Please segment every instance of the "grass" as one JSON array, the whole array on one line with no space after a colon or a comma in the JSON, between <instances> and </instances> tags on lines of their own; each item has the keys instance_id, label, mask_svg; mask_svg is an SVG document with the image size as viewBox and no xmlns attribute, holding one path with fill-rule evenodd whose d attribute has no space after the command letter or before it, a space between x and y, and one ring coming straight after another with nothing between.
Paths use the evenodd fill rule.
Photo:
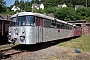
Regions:
<instances>
[{"instance_id":1,"label":"grass","mask_svg":"<svg viewBox=\"0 0 90 60\"><path fill-rule=\"evenodd\" d=\"M17 45L10 44L6 44L4 45L0 45L0 49L5 48L7 48L12 47Z\"/></svg>"},{"instance_id":2,"label":"grass","mask_svg":"<svg viewBox=\"0 0 90 60\"><path fill-rule=\"evenodd\" d=\"M61 46L73 48L78 48L85 52L90 52L90 36L89 36L84 35L80 37L75 39L71 39L70 41L60 43L57 45Z\"/></svg>"}]
</instances>

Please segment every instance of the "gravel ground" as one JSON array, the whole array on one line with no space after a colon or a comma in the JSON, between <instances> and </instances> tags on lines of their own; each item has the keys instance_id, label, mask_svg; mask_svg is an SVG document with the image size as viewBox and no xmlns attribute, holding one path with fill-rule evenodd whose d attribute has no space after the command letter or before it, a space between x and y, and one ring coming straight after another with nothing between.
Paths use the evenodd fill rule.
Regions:
<instances>
[{"instance_id":1,"label":"gravel ground","mask_svg":"<svg viewBox=\"0 0 90 60\"><path fill-rule=\"evenodd\" d=\"M22 45L11 48L9 48L1 49L0 51L3 52L0 57L0 60L90 60L90 53L84 52L80 53L76 53L73 51L75 50L67 47L67 48L61 46L60 48L58 45L55 45L58 43L54 42L47 42L49 43L46 43L42 44L44 43L34 45L30 45L24 46Z\"/></svg>"}]
</instances>

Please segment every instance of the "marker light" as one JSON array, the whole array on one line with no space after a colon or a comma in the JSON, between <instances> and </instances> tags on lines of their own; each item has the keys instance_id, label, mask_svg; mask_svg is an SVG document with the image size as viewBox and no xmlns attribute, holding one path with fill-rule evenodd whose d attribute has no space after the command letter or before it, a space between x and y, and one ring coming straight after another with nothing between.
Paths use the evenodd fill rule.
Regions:
<instances>
[{"instance_id":1,"label":"marker light","mask_svg":"<svg viewBox=\"0 0 90 60\"><path fill-rule=\"evenodd\" d=\"M18 35L18 32L16 30L16 35Z\"/></svg>"}]
</instances>

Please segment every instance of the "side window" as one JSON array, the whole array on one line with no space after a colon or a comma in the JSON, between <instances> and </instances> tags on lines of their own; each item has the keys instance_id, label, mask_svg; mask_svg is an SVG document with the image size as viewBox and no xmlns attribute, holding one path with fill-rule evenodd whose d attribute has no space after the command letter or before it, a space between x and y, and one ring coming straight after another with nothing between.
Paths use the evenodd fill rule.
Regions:
<instances>
[{"instance_id":1,"label":"side window","mask_svg":"<svg viewBox=\"0 0 90 60\"><path fill-rule=\"evenodd\" d=\"M67 24L65 24L65 29L69 29L69 25Z\"/></svg>"},{"instance_id":2,"label":"side window","mask_svg":"<svg viewBox=\"0 0 90 60\"><path fill-rule=\"evenodd\" d=\"M51 27L53 28L57 28L56 22L54 21L51 22Z\"/></svg>"},{"instance_id":3,"label":"side window","mask_svg":"<svg viewBox=\"0 0 90 60\"><path fill-rule=\"evenodd\" d=\"M51 26L51 21L47 19L45 19L44 22L44 27L50 28Z\"/></svg>"},{"instance_id":4,"label":"side window","mask_svg":"<svg viewBox=\"0 0 90 60\"><path fill-rule=\"evenodd\" d=\"M57 22L57 28L61 28L61 23L59 22Z\"/></svg>"},{"instance_id":5,"label":"side window","mask_svg":"<svg viewBox=\"0 0 90 60\"><path fill-rule=\"evenodd\" d=\"M61 29L65 29L65 24L63 23L61 23Z\"/></svg>"},{"instance_id":6,"label":"side window","mask_svg":"<svg viewBox=\"0 0 90 60\"><path fill-rule=\"evenodd\" d=\"M73 26L69 25L69 30L72 30Z\"/></svg>"}]
</instances>

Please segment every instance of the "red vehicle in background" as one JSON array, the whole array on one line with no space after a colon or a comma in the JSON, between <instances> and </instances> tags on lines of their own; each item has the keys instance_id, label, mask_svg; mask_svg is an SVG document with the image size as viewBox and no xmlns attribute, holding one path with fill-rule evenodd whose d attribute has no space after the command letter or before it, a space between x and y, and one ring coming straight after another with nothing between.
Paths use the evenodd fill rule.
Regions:
<instances>
[{"instance_id":1,"label":"red vehicle in background","mask_svg":"<svg viewBox=\"0 0 90 60\"><path fill-rule=\"evenodd\" d=\"M81 36L82 34L82 30L80 26L74 26L74 36Z\"/></svg>"}]
</instances>

